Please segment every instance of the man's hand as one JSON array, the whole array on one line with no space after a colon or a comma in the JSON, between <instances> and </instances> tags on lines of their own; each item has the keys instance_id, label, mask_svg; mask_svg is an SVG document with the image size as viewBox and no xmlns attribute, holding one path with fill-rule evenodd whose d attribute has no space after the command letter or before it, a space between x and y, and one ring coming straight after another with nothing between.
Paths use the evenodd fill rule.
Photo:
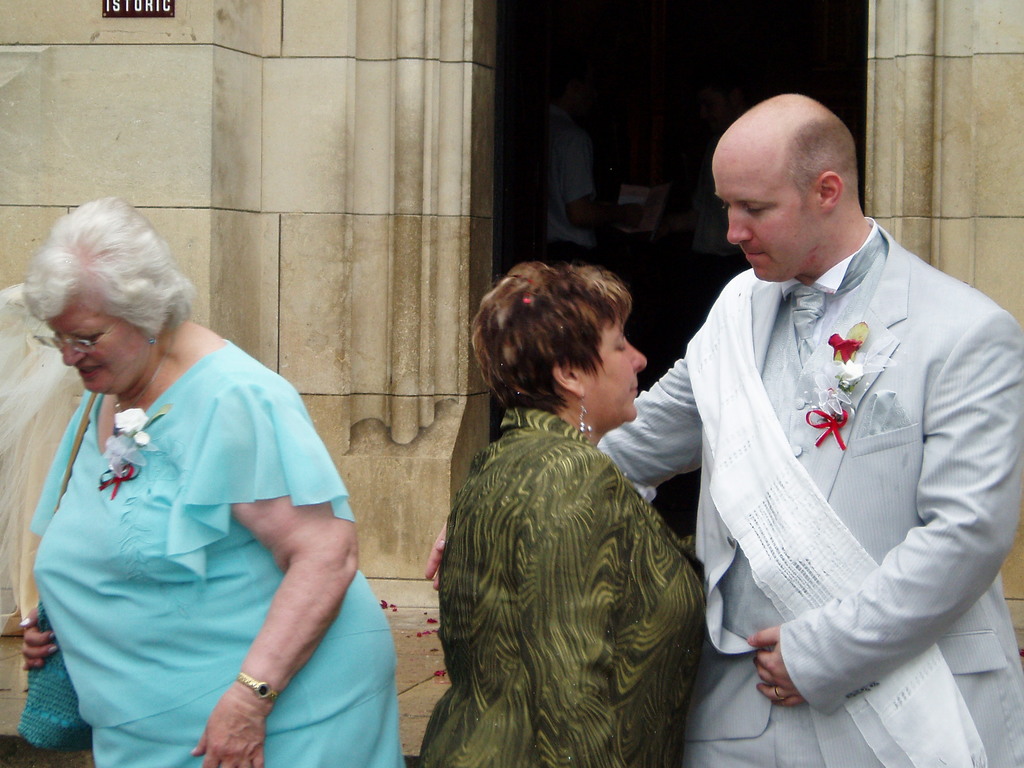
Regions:
<instances>
[{"instance_id":1,"label":"man's hand","mask_svg":"<svg viewBox=\"0 0 1024 768\"><path fill-rule=\"evenodd\" d=\"M754 657L754 665L762 682L757 685L759 691L776 705L790 707L805 703L805 699L800 694L790 677L785 665L780 647L781 629L777 626L762 630L749 637L747 641L752 647L758 649Z\"/></svg>"},{"instance_id":2,"label":"man's hand","mask_svg":"<svg viewBox=\"0 0 1024 768\"><path fill-rule=\"evenodd\" d=\"M445 525L439 533L429 554L425 569L425 577L433 580L433 586L435 590L439 590L440 586L440 567L446 542L447 526Z\"/></svg>"}]
</instances>

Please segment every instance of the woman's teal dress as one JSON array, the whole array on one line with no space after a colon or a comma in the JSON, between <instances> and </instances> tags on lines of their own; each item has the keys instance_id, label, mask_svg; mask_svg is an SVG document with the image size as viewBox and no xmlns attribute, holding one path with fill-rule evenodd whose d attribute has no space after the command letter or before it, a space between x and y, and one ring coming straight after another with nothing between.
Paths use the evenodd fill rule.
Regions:
<instances>
[{"instance_id":1,"label":"woman's teal dress","mask_svg":"<svg viewBox=\"0 0 1024 768\"><path fill-rule=\"evenodd\" d=\"M200 766L202 759L191 756L214 705L236 676L283 576L268 550L231 516L231 504L287 496L298 506L329 502L338 518L352 520L344 486L295 389L230 343L196 363L152 405L150 415L169 405L169 411L145 430L151 437L138 477L100 492L99 479L106 467L96 430L98 399L58 513L52 515L83 405L71 423L56 456L32 526L43 537L34 568L38 585L79 697L81 712L94 729L94 755L97 768ZM311 658L282 693L267 721L266 764L270 768L336 767L396 768L402 765L398 728L394 648L387 621L361 572L350 586L338 617Z\"/></svg>"}]
</instances>

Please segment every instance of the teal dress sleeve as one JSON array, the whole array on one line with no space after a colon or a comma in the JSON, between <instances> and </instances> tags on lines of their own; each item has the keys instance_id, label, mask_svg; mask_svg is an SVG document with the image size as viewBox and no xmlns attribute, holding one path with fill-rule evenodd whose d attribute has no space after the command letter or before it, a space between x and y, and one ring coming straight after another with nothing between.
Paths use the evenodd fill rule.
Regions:
<instances>
[{"instance_id":1,"label":"teal dress sleeve","mask_svg":"<svg viewBox=\"0 0 1024 768\"><path fill-rule=\"evenodd\" d=\"M170 463L178 477L176 493L170 503L166 535L166 557L205 579L207 548L228 535L231 524L231 505L288 496L296 506L330 503L336 518L353 520L346 488L297 391L284 379L257 362L230 343L225 348L202 359L158 399L149 410L152 414L169 405L168 413L150 430L161 455L144 454L149 464L142 472L150 475L162 463ZM33 519L32 530L41 536L52 518L75 433L83 413L84 403L75 413L58 448ZM94 421L101 403L99 399L91 414Z\"/></svg>"},{"instance_id":2,"label":"teal dress sleeve","mask_svg":"<svg viewBox=\"0 0 1024 768\"><path fill-rule=\"evenodd\" d=\"M338 519L353 520L345 487L297 392L279 376L262 368L260 377L233 377L234 383L220 388L191 423L191 443L184 453L180 491L171 506L167 540L167 557L202 577L205 573L206 547L228 535L231 519L231 505L288 496L296 506L329 503Z\"/></svg>"}]
</instances>

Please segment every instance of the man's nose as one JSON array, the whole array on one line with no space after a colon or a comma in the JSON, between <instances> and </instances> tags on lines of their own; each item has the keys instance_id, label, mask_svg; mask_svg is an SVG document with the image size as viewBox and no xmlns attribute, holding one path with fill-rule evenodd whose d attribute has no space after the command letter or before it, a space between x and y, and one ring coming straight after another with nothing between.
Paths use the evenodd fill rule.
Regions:
<instances>
[{"instance_id":1,"label":"man's nose","mask_svg":"<svg viewBox=\"0 0 1024 768\"><path fill-rule=\"evenodd\" d=\"M736 245L750 239L749 228L741 219L740 214L734 213L731 208L728 214L728 222L727 239L729 243Z\"/></svg>"}]
</instances>

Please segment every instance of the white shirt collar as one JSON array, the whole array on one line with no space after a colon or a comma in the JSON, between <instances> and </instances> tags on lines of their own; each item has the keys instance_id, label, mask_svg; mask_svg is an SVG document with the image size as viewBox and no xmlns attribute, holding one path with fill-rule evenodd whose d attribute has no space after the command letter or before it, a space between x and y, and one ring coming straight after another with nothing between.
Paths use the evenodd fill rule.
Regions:
<instances>
[{"instance_id":1,"label":"white shirt collar","mask_svg":"<svg viewBox=\"0 0 1024 768\"><path fill-rule=\"evenodd\" d=\"M855 252L835 265L818 278L811 286L829 295L835 294L840 287L853 258L862 251L878 230L878 225L874 220L867 218L872 226L864 242ZM782 283L783 298L787 298L801 281L791 279Z\"/></svg>"}]
</instances>

